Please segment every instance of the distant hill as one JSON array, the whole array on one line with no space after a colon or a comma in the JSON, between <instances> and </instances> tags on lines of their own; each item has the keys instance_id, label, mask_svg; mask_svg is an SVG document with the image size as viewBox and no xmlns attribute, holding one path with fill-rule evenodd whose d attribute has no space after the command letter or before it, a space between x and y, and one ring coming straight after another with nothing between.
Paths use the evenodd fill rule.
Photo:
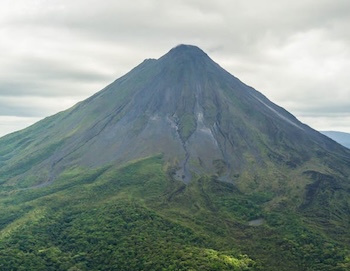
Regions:
<instances>
[{"instance_id":1,"label":"distant hill","mask_svg":"<svg viewBox=\"0 0 350 271\"><path fill-rule=\"evenodd\" d=\"M223 69L197 46L179 45L158 59L148 59L94 95L69 109L47 118L25 129L0 138L0 270L71 270L151 270L184 271L188 270L285 271L349 271L350 265L350 150L304 124L288 112Z\"/></svg>"},{"instance_id":2,"label":"distant hill","mask_svg":"<svg viewBox=\"0 0 350 271\"><path fill-rule=\"evenodd\" d=\"M321 131L321 133L327 136L340 144L341 144L346 147L350 149L350 133L341 132L335 131Z\"/></svg>"}]
</instances>

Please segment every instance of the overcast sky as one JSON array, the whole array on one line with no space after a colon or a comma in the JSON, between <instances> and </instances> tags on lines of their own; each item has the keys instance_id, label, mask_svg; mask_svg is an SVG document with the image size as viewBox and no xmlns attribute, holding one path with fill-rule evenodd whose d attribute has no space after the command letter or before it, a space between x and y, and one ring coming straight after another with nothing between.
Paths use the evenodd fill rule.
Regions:
<instances>
[{"instance_id":1,"label":"overcast sky","mask_svg":"<svg viewBox=\"0 0 350 271\"><path fill-rule=\"evenodd\" d=\"M350 0L212 0L98 0L0 0L0 135L23 128L45 117L66 109L96 92L122 75L147 58L158 58L180 43L198 45L217 63L244 82L261 92L274 102L288 110L303 122L317 130L334 130L350 132Z\"/></svg>"}]
</instances>

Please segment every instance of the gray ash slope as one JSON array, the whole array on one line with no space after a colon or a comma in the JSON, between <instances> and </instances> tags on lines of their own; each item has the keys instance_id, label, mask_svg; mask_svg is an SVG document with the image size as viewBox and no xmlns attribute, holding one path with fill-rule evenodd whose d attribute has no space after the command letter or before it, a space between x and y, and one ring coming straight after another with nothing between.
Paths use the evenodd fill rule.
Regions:
<instances>
[{"instance_id":1,"label":"gray ash slope","mask_svg":"<svg viewBox=\"0 0 350 271\"><path fill-rule=\"evenodd\" d=\"M282 108L274 104L259 92L246 85L223 69L213 61L198 47L187 45L179 45L157 60L152 59L146 60L128 73L88 99L67 110L45 119L24 130L6 136L0 139L0 173L2 177L1 183L30 185L51 182L65 170L76 166L91 168L96 168L112 164L122 164L129 161L161 153L165 161L175 169L174 174L187 183L195 174L212 174L225 181L237 181L244 176L256 176L262 170L271 169L271 172L281 168L294 172L307 172L317 167L322 169L320 174L333 174L342 179L348 179L350 160L350 151L300 122L292 115Z\"/></svg>"}]
</instances>

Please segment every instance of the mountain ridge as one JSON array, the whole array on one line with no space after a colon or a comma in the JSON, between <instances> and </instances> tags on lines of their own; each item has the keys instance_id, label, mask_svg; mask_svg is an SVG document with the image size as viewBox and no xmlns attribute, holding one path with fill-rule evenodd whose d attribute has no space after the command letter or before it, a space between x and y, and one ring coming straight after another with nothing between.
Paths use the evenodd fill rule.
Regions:
<instances>
[{"instance_id":1,"label":"mountain ridge","mask_svg":"<svg viewBox=\"0 0 350 271\"><path fill-rule=\"evenodd\" d=\"M350 149L350 133L343 132L337 131L320 131L321 133L325 135L342 145Z\"/></svg>"}]
</instances>

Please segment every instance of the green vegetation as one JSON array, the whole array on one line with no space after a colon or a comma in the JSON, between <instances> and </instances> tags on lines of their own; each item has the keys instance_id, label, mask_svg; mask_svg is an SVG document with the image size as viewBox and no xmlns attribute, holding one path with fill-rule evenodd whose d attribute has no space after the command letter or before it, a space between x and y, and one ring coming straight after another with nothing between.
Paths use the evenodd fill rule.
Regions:
<instances>
[{"instance_id":1,"label":"green vegetation","mask_svg":"<svg viewBox=\"0 0 350 271\"><path fill-rule=\"evenodd\" d=\"M193 114L184 114L180 120L179 127L179 132L181 136L181 138L185 141L190 137L195 130L196 128L196 120Z\"/></svg>"},{"instance_id":2,"label":"green vegetation","mask_svg":"<svg viewBox=\"0 0 350 271\"><path fill-rule=\"evenodd\" d=\"M0 138L0 270L267 270L308 271L333 270L342 271L350 269L350 150L342 147L296 120L293 116L223 70L200 50L191 46L180 46L159 59L146 61L96 94L67 110L45 119L21 131ZM191 173L191 181L187 184L174 179L174 172Z\"/></svg>"},{"instance_id":3,"label":"green vegetation","mask_svg":"<svg viewBox=\"0 0 350 271\"><path fill-rule=\"evenodd\" d=\"M206 176L198 177L187 185L172 179L159 156L132 162L120 168L112 166L89 171L81 168L73 168L64 172L53 184L45 187L7 192L2 190L0 201L0 270L7 270L340 270L349 270L349 247L326 236L315 226L308 224L302 216L287 212L272 211L265 208L272 196L268 194L256 193L248 195L242 193L232 184L221 182L212 177ZM264 219L261 226L249 226L249 221L258 218Z\"/></svg>"}]
</instances>

